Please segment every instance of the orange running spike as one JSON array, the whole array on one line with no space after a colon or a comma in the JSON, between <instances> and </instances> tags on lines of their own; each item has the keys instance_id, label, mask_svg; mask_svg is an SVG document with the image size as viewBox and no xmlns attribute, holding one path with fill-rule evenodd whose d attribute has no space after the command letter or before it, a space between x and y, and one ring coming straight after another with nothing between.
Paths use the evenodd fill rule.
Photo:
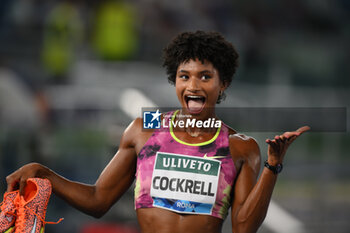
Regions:
<instances>
[{"instance_id":1,"label":"orange running spike","mask_svg":"<svg viewBox=\"0 0 350 233\"><path fill-rule=\"evenodd\" d=\"M51 195L52 189L50 181L46 179L34 178L28 179L25 187L23 196L17 195L14 201L16 207L17 213L17 218L15 224L15 233L42 233L46 223L56 224L49 222L45 222L46 211L49 199ZM63 219L61 219L56 223L58 223Z\"/></svg>"},{"instance_id":2,"label":"orange running spike","mask_svg":"<svg viewBox=\"0 0 350 233\"><path fill-rule=\"evenodd\" d=\"M5 232L8 233L13 232L14 228L11 228L14 226L16 218L16 211L14 201L14 199L18 196L19 192L18 190L16 191L10 192L6 192L4 195L3 201L0 205L1 205L0 210L1 208L0 217L0 231L1 233Z\"/></svg>"}]
</instances>

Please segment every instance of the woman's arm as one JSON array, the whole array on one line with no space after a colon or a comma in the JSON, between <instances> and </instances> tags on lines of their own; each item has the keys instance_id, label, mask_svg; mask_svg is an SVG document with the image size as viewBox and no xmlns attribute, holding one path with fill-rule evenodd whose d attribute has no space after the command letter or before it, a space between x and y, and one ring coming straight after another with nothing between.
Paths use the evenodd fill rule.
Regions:
<instances>
[{"instance_id":1,"label":"woman's arm","mask_svg":"<svg viewBox=\"0 0 350 233\"><path fill-rule=\"evenodd\" d=\"M236 136L230 139L230 145L231 153L235 154L239 154L242 156L241 163L241 168L236 181L234 192L234 200L232 204L232 231L235 233L245 233L256 232L265 218L274 187L277 179L277 174L275 174L265 166L257 183L256 181L260 168L260 156L259 147L253 138L245 138L243 139ZM272 140L267 139L266 141L269 145L268 148L268 161L270 165L274 166L279 163L283 162L284 156L288 147L296 138L309 129L309 127L303 127L293 132L287 132L281 135L277 136Z\"/></svg>"},{"instance_id":2,"label":"woman's arm","mask_svg":"<svg viewBox=\"0 0 350 233\"><path fill-rule=\"evenodd\" d=\"M135 142L136 136L140 137L140 131L139 120L135 120L124 132L121 141L119 149L108 165L105 168L94 185L90 185L77 182L71 181L59 175L48 168L37 163L27 164L8 176L6 179L8 185L7 190L9 192L19 186L20 192L22 194L27 179L33 177L46 178L50 180L53 188L53 192L74 207L86 213L95 217L102 217L109 209L123 194L130 186L134 179L136 167L136 159Z\"/></svg>"}]
</instances>

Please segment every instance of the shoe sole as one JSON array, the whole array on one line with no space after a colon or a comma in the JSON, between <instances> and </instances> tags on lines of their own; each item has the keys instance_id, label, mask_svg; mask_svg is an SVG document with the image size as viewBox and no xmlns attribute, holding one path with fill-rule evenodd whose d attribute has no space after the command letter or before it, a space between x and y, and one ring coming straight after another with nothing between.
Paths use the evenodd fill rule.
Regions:
<instances>
[{"instance_id":1,"label":"shoe sole","mask_svg":"<svg viewBox=\"0 0 350 233\"><path fill-rule=\"evenodd\" d=\"M12 227L10 228L3 233L11 233L15 231L15 229L16 228Z\"/></svg>"}]
</instances>

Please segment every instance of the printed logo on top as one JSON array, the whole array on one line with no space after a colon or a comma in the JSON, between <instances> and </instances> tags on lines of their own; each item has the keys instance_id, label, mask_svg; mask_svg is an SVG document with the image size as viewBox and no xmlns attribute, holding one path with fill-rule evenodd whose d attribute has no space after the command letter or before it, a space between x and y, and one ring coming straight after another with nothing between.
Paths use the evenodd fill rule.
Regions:
<instances>
[{"instance_id":1,"label":"printed logo on top","mask_svg":"<svg viewBox=\"0 0 350 233\"><path fill-rule=\"evenodd\" d=\"M158 111L144 111L143 114L143 128L146 129L159 129L161 126L161 114L159 111L159 109L156 110Z\"/></svg>"},{"instance_id":2,"label":"printed logo on top","mask_svg":"<svg viewBox=\"0 0 350 233\"><path fill-rule=\"evenodd\" d=\"M154 169L152 177L151 195L153 199L153 206L163 208L180 213L203 214L211 214L216 198L216 194L218 187L218 183L221 161L210 159L206 159L199 157L158 152L156 158Z\"/></svg>"},{"instance_id":3,"label":"printed logo on top","mask_svg":"<svg viewBox=\"0 0 350 233\"><path fill-rule=\"evenodd\" d=\"M222 123L221 120L219 120L215 118L209 118L205 120L199 120L195 118L194 117L193 119L191 115L180 115L176 113L179 111L175 111L176 118L171 115L168 115L168 117L164 117L162 121L161 118L161 113L158 108L156 111L143 111L143 128L146 129L158 129L162 127L165 128L170 128L170 126L174 127L175 129L176 127L183 128L193 127L202 128L220 128Z\"/></svg>"}]
</instances>

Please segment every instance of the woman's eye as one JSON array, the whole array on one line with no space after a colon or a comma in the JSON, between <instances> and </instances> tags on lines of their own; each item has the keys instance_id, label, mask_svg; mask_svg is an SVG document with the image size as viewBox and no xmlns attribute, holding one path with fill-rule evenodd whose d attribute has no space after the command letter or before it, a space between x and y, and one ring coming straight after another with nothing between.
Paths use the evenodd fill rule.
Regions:
<instances>
[{"instance_id":1,"label":"woman's eye","mask_svg":"<svg viewBox=\"0 0 350 233\"><path fill-rule=\"evenodd\" d=\"M180 75L179 78L182 79L187 80L188 78L188 76L186 75Z\"/></svg>"},{"instance_id":2,"label":"woman's eye","mask_svg":"<svg viewBox=\"0 0 350 233\"><path fill-rule=\"evenodd\" d=\"M211 78L209 75L204 75L200 78L203 80L207 80Z\"/></svg>"}]
</instances>

